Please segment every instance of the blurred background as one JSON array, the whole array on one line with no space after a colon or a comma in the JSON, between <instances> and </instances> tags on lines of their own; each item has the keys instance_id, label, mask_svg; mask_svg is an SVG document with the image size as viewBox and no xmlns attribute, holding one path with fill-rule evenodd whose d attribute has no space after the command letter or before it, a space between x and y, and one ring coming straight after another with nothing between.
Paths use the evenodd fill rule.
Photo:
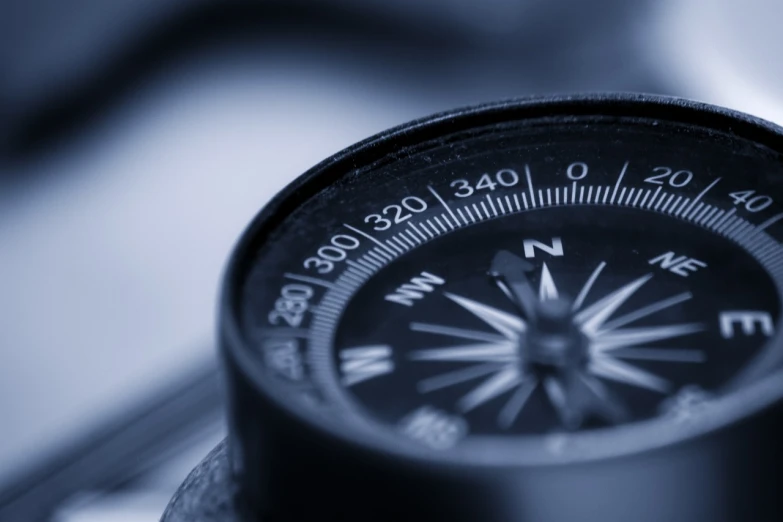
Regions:
<instances>
[{"instance_id":1,"label":"blurred background","mask_svg":"<svg viewBox=\"0 0 783 522\"><path fill-rule=\"evenodd\" d=\"M783 123L782 3L776 0L590 0L0 0L0 522L107 522L156 520L183 477L224 434L219 375L213 338L216 300L221 272L234 242L257 210L295 176L344 147L387 128L438 111L474 103L524 95L606 91L631 91L678 95L724 105Z\"/></svg>"}]
</instances>

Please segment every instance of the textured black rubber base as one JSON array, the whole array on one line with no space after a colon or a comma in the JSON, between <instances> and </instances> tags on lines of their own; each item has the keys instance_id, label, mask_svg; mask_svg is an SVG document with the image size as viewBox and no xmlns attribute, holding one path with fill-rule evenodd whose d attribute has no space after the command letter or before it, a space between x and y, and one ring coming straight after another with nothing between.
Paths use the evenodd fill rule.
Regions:
<instances>
[{"instance_id":1,"label":"textured black rubber base","mask_svg":"<svg viewBox=\"0 0 783 522\"><path fill-rule=\"evenodd\" d=\"M241 517L234 508L233 503L234 490L231 482L226 442L223 441L211 451L201 463L192 471L173 497L162 517L160 522L247 522L246 518Z\"/></svg>"}]
</instances>

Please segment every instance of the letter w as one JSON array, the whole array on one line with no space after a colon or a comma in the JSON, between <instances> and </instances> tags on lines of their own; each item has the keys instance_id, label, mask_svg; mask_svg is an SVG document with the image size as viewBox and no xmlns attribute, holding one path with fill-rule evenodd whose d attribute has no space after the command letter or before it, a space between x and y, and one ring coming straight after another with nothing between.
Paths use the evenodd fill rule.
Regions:
<instances>
[{"instance_id":1,"label":"letter w","mask_svg":"<svg viewBox=\"0 0 783 522\"><path fill-rule=\"evenodd\" d=\"M422 299L426 293L431 293L434 289L434 285L441 285L445 283L445 280L435 275L423 271L420 276L413 277L409 282L402 285L396 289L395 293L386 295L385 300L406 306L412 306L415 300Z\"/></svg>"}]
</instances>

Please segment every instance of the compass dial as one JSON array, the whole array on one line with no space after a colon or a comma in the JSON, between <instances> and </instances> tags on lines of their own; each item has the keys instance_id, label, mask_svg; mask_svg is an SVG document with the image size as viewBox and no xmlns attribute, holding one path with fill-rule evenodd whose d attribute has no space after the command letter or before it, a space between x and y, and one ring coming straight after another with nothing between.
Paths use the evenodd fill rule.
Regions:
<instances>
[{"instance_id":1,"label":"compass dial","mask_svg":"<svg viewBox=\"0 0 783 522\"><path fill-rule=\"evenodd\" d=\"M367 142L314 169L268 207L245 236L230 273L224 327L226 352L253 389L302 421L366 447L427 458L495 464L540 463L623 454L661 446L721 427L774 400L759 387L783 362L783 345L779 340L783 270L783 165L780 135L766 125L703 107L668 102L587 100L491 107L464 115L436 118Z\"/></svg>"},{"instance_id":2,"label":"compass dial","mask_svg":"<svg viewBox=\"0 0 783 522\"><path fill-rule=\"evenodd\" d=\"M337 328L331 356L341 387L367 413L390 425L414 423L422 411L437 412L460 427L457 437L483 435L513 435L610 426L670 413L716 394L760 352L775 329L780 304L774 282L758 261L717 234L669 216L643 212L621 206L566 206L511 213L495 220L490 207L482 222L451 231L401 256L369 279L348 303ZM506 201L503 196L490 200L497 208Z\"/></svg>"}]
</instances>

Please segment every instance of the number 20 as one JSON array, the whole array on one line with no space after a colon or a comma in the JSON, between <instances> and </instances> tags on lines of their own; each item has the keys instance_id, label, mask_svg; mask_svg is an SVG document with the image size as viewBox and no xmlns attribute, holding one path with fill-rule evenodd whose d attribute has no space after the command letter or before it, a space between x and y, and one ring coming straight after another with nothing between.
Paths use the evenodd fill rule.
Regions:
<instances>
[{"instance_id":1,"label":"number 20","mask_svg":"<svg viewBox=\"0 0 783 522\"><path fill-rule=\"evenodd\" d=\"M667 183L671 186L677 188L683 187L689 183L693 177L693 172L686 170L680 170L673 173L672 168L663 166L653 168L653 172L658 173L656 175L645 178L644 182L660 185Z\"/></svg>"}]
</instances>

